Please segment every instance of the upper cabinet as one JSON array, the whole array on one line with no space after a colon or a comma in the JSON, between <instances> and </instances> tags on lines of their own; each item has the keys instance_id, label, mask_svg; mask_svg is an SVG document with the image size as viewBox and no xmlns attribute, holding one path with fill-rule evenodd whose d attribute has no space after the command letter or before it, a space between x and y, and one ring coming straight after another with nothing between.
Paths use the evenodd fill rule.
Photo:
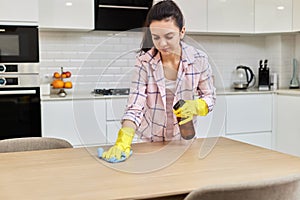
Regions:
<instances>
[{"instance_id":1,"label":"upper cabinet","mask_svg":"<svg viewBox=\"0 0 300 200\"><path fill-rule=\"evenodd\" d=\"M94 0L39 0L39 25L40 29L49 30L54 30L58 29L63 30L94 30Z\"/></svg>"},{"instance_id":2,"label":"upper cabinet","mask_svg":"<svg viewBox=\"0 0 300 200\"><path fill-rule=\"evenodd\" d=\"M284 32L288 32L292 31L293 3L293 0L256 0L255 3L255 33L265 33Z\"/></svg>"},{"instance_id":3,"label":"upper cabinet","mask_svg":"<svg viewBox=\"0 0 300 200\"><path fill-rule=\"evenodd\" d=\"M5 25L37 25L38 23L38 0L25 0L27 1L21 0L1 0L0 11L0 24Z\"/></svg>"},{"instance_id":4,"label":"upper cabinet","mask_svg":"<svg viewBox=\"0 0 300 200\"><path fill-rule=\"evenodd\" d=\"M180 8L184 16L185 20L186 31L189 32L207 32L207 0L189 0L187 4L187 0L174 0Z\"/></svg>"},{"instance_id":5,"label":"upper cabinet","mask_svg":"<svg viewBox=\"0 0 300 200\"><path fill-rule=\"evenodd\" d=\"M253 33L254 29L254 0L208 0L208 32L243 33Z\"/></svg>"},{"instance_id":6,"label":"upper cabinet","mask_svg":"<svg viewBox=\"0 0 300 200\"><path fill-rule=\"evenodd\" d=\"M300 31L300 1L298 0L293 0L293 31Z\"/></svg>"}]
</instances>

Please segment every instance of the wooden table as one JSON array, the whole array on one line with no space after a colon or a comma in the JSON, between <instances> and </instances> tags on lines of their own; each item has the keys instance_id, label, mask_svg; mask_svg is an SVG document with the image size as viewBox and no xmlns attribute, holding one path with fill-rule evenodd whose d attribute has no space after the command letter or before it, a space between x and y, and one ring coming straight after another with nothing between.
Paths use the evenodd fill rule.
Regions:
<instances>
[{"instance_id":1,"label":"wooden table","mask_svg":"<svg viewBox=\"0 0 300 200\"><path fill-rule=\"evenodd\" d=\"M89 199L137 199L161 197L173 195L187 194L196 188L218 184L235 183L243 183L260 179L271 179L282 176L300 174L300 158L223 138L210 138L217 142L212 151L205 158L199 159L199 151L204 139L195 139L189 147L188 142L158 143L142 143L133 145L134 154L125 162L118 164L108 164L101 161L97 158L96 148L84 148L64 149L0 154L0 199L24 199L37 200L48 199L54 200L59 199ZM177 149L181 150L181 157ZM182 151L183 147L187 151Z\"/></svg>"}]
</instances>

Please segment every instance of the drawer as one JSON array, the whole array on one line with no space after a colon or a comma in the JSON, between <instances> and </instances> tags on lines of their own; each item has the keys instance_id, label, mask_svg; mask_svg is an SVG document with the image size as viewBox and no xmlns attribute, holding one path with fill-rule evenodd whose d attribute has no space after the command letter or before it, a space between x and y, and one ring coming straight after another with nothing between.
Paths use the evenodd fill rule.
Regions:
<instances>
[{"instance_id":1,"label":"drawer","mask_svg":"<svg viewBox=\"0 0 300 200\"><path fill-rule=\"evenodd\" d=\"M106 120L109 121L121 120L121 119L124 114L125 109L127 104L127 98L119 98L117 99L107 99L106 102Z\"/></svg>"},{"instance_id":2,"label":"drawer","mask_svg":"<svg viewBox=\"0 0 300 200\"><path fill-rule=\"evenodd\" d=\"M273 103L271 94L263 94L261 95L237 95L227 96L227 109L226 130L226 134L252 133L257 132L267 132L272 131L272 105Z\"/></svg>"}]
</instances>

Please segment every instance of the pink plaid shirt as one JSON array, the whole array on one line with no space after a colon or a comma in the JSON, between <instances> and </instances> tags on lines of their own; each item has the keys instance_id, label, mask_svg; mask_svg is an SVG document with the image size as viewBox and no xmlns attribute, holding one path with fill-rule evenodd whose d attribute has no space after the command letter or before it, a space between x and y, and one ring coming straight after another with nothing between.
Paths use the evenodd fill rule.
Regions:
<instances>
[{"instance_id":1,"label":"pink plaid shirt","mask_svg":"<svg viewBox=\"0 0 300 200\"><path fill-rule=\"evenodd\" d=\"M174 132L171 138L166 138L166 124L167 120L166 103L166 93L164 73L162 64L159 52L153 58L153 47L151 50L138 56L135 66L128 102L123 119L134 121L138 128L136 132L140 137L141 139L151 141L164 141L178 139L180 138L180 134L178 125L175 114L173 117L174 125ZM207 103L209 111L211 112L215 103L216 95L215 88L213 84L212 70L205 53L183 42L182 43L182 56L178 71L176 83L176 90L173 105L180 99L189 100L197 98L202 98Z\"/></svg>"}]
</instances>

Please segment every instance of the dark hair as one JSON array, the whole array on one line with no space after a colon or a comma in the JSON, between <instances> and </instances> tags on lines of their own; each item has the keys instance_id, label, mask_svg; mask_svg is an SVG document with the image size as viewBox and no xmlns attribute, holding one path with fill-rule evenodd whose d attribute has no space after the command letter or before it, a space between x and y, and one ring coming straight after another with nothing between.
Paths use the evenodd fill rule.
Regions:
<instances>
[{"instance_id":1,"label":"dark hair","mask_svg":"<svg viewBox=\"0 0 300 200\"><path fill-rule=\"evenodd\" d=\"M144 34L141 46L141 51L145 52L149 50L154 46L149 28L149 27L152 22L152 21L157 20L159 21L170 17L174 20L179 29L182 30L184 23L183 15L180 9L177 5L176 3L171 0L164 0L159 2L152 6L147 15L144 27ZM157 49L155 49L154 56L158 53Z\"/></svg>"}]
</instances>

